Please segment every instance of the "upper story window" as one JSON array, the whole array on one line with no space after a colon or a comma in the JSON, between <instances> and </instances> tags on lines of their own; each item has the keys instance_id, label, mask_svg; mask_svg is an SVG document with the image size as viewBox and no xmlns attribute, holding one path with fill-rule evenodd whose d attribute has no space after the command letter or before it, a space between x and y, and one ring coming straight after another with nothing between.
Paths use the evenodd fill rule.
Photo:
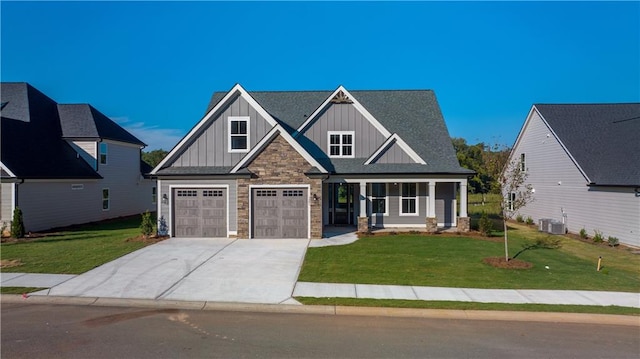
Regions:
<instances>
[{"instance_id":1,"label":"upper story window","mask_svg":"<svg viewBox=\"0 0 640 359\"><path fill-rule=\"evenodd\" d=\"M520 162L520 169L522 172L526 172L526 166L525 153L521 153Z\"/></svg>"},{"instance_id":2,"label":"upper story window","mask_svg":"<svg viewBox=\"0 0 640 359\"><path fill-rule=\"evenodd\" d=\"M107 161L108 147L107 143L101 142L99 148L99 163L105 165L107 164Z\"/></svg>"},{"instance_id":3,"label":"upper story window","mask_svg":"<svg viewBox=\"0 0 640 359\"><path fill-rule=\"evenodd\" d=\"M247 152L249 149L249 130L248 132L249 124L249 117L242 116L244 117L228 117L228 124L229 125L228 132L229 136L228 143L229 143L228 150L230 152Z\"/></svg>"},{"instance_id":4,"label":"upper story window","mask_svg":"<svg viewBox=\"0 0 640 359\"><path fill-rule=\"evenodd\" d=\"M354 141L355 131L328 131L328 151L329 157L354 157Z\"/></svg>"},{"instance_id":5,"label":"upper story window","mask_svg":"<svg viewBox=\"0 0 640 359\"><path fill-rule=\"evenodd\" d=\"M400 215L418 215L418 210L417 201L418 203L417 185L416 183L401 183Z\"/></svg>"}]
</instances>

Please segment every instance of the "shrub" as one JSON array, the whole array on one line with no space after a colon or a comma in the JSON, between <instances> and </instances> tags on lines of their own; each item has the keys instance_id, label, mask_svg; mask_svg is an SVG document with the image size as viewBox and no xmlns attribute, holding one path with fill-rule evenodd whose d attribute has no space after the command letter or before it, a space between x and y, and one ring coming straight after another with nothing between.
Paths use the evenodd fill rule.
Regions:
<instances>
[{"instance_id":1,"label":"shrub","mask_svg":"<svg viewBox=\"0 0 640 359\"><path fill-rule=\"evenodd\" d=\"M579 233L580 237L584 239L587 239L588 237L586 230L583 228L582 228Z\"/></svg>"},{"instance_id":2,"label":"shrub","mask_svg":"<svg viewBox=\"0 0 640 359\"><path fill-rule=\"evenodd\" d=\"M533 217L528 216L526 219L526 224L529 225L533 225L534 223L533 219L531 218Z\"/></svg>"},{"instance_id":3,"label":"shrub","mask_svg":"<svg viewBox=\"0 0 640 359\"><path fill-rule=\"evenodd\" d=\"M158 236L164 236L168 235L168 227L165 219L164 216L161 216L158 222L158 228L157 232Z\"/></svg>"},{"instance_id":4,"label":"shrub","mask_svg":"<svg viewBox=\"0 0 640 359\"><path fill-rule=\"evenodd\" d=\"M483 236L490 237L492 233L493 229L493 223L486 213L486 212L483 211L480 219L478 224L479 230Z\"/></svg>"},{"instance_id":5,"label":"shrub","mask_svg":"<svg viewBox=\"0 0 640 359\"><path fill-rule=\"evenodd\" d=\"M142 221L140 227L142 234L147 238L150 236L153 231L153 223L151 219L151 215L149 211L147 209L142 215Z\"/></svg>"},{"instance_id":6,"label":"shrub","mask_svg":"<svg viewBox=\"0 0 640 359\"><path fill-rule=\"evenodd\" d=\"M23 214L20 208L16 206L13 213L13 217L11 225L11 236L14 238L23 238L25 233L24 225L23 220Z\"/></svg>"},{"instance_id":7,"label":"shrub","mask_svg":"<svg viewBox=\"0 0 640 359\"><path fill-rule=\"evenodd\" d=\"M521 223L525 222L524 221L524 219L522 215L518 214L516 217L516 222Z\"/></svg>"},{"instance_id":8,"label":"shrub","mask_svg":"<svg viewBox=\"0 0 640 359\"><path fill-rule=\"evenodd\" d=\"M603 233L598 230L594 230L594 234L593 241L596 243L602 243L604 239Z\"/></svg>"},{"instance_id":9,"label":"shrub","mask_svg":"<svg viewBox=\"0 0 640 359\"><path fill-rule=\"evenodd\" d=\"M618 245L619 243L619 239L617 237L609 236L607 240L608 244L612 247L614 247Z\"/></svg>"}]
</instances>

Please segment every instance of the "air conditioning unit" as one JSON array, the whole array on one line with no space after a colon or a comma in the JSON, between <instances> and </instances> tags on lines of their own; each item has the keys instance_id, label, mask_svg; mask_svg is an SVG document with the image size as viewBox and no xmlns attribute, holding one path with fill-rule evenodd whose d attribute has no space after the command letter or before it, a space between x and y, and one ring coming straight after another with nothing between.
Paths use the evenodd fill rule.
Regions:
<instances>
[{"instance_id":1,"label":"air conditioning unit","mask_svg":"<svg viewBox=\"0 0 640 359\"><path fill-rule=\"evenodd\" d=\"M551 223L552 219L548 218L542 218L544 219L539 219L539 223L538 230L541 232L549 232L549 224Z\"/></svg>"},{"instance_id":2,"label":"air conditioning unit","mask_svg":"<svg viewBox=\"0 0 640 359\"><path fill-rule=\"evenodd\" d=\"M548 232L552 234L565 234L565 228L564 223L563 223L559 221L551 221L549 225L549 227Z\"/></svg>"}]
</instances>

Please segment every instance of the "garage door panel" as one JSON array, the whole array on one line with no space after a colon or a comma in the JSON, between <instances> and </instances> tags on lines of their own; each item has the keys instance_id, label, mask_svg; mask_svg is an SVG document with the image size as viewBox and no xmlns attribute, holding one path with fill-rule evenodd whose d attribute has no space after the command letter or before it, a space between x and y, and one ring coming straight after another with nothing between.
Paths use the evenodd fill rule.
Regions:
<instances>
[{"instance_id":1,"label":"garage door panel","mask_svg":"<svg viewBox=\"0 0 640 359\"><path fill-rule=\"evenodd\" d=\"M309 222L308 213L308 189L287 188L283 189L276 188L274 189L254 189L252 195L252 236L255 238L307 238Z\"/></svg>"},{"instance_id":2,"label":"garage door panel","mask_svg":"<svg viewBox=\"0 0 640 359\"><path fill-rule=\"evenodd\" d=\"M227 202L226 189L175 189L173 209L174 217L174 232L177 237L227 237Z\"/></svg>"}]
</instances>

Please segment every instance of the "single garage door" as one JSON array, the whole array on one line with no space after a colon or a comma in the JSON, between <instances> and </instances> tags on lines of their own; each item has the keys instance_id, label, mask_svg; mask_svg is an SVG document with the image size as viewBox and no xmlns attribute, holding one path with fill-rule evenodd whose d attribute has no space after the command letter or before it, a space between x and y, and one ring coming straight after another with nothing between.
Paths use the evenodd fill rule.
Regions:
<instances>
[{"instance_id":1,"label":"single garage door","mask_svg":"<svg viewBox=\"0 0 640 359\"><path fill-rule=\"evenodd\" d=\"M282 189L278 188L262 189L253 189L252 198L252 238L308 238L309 219L308 216L308 189L286 188Z\"/></svg>"},{"instance_id":2,"label":"single garage door","mask_svg":"<svg viewBox=\"0 0 640 359\"><path fill-rule=\"evenodd\" d=\"M227 237L227 220L226 189L174 189L173 201L174 205L174 237Z\"/></svg>"}]
</instances>

